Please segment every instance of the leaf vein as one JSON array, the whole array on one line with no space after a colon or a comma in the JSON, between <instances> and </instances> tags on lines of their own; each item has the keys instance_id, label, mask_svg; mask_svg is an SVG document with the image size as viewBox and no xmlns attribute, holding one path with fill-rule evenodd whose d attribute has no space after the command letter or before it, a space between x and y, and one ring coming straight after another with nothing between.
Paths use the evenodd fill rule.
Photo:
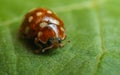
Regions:
<instances>
[{"instance_id":1,"label":"leaf vein","mask_svg":"<svg viewBox=\"0 0 120 75\"><path fill-rule=\"evenodd\" d=\"M101 62L102 59L105 53L104 39L103 37L102 26L102 22L101 18L99 14L99 10L97 2L97 0L94 0L93 3L94 8L96 16L97 21L98 23L98 27L100 36L101 46L101 51L97 58L97 62L95 66L95 71L94 69L93 75L97 75L97 72L100 66Z\"/></svg>"}]
</instances>

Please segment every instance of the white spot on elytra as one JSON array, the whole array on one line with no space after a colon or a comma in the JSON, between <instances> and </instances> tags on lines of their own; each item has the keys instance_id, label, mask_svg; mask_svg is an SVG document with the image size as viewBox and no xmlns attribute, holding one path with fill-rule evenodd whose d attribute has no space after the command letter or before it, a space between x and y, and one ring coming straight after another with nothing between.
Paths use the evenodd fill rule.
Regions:
<instances>
[{"instance_id":1,"label":"white spot on elytra","mask_svg":"<svg viewBox=\"0 0 120 75\"><path fill-rule=\"evenodd\" d=\"M37 12L36 14L37 16L41 16L42 14L42 12Z\"/></svg>"},{"instance_id":2,"label":"white spot on elytra","mask_svg":"<svg viewBox=\"0 0 120 75\"><path fill-rule=\"evenodd\" d=\"M64 28L62 27L59 29L62 31L64 31Z\"/></svg>"},{"instance_id":3,"label":"white spot on elytra","mask_svg":"<svg viewBox=\"0 0 120 75\"><path fill-rule=\"evenodd\" d=\"M29 23L30 22L33 20L33 16L30 16L28 19Z\"/></svg>"},{"instance_id":4,"label":"white spot on elytra","mask_svg":"<svg viewBox=\"0 0 120 75\"><path fill-rule=\"evenodd\" d=\"M43 34L42 33L40 30L38 33L38 37L39 37Z\"/></svg>"},{"instance_id":5,"label":"white spot on elytra","mask_svg":"<svg viewBox=\"0 0 120 75\"><path fill-rule=\"evenodd\" d=\"M49 24L45 22L43 22L39 24L39 27L43 28L47 26Z\"/></svg>"},{"instance_id":6,"label":"white spot on elytra","mask_svg":"<svg viewBox=\"0 0 120 75\"><path fill-rule=\"evenodd\" d=\"M59 25L59 21L51 17L46 17L42 20L46 21L50 21L49 22L54 24Z\"/></svg>"},{"instance_id":7,"label":"white spot on elytra","mask_svg":"<svg viewBox=\"0 0 120 75\"><path fill-rule=\"evenodd\" d=\"M27 26L25 30L26 35L27 34L30 28Z\"/></svg>"},{"instance_id":8,"label":"white spot on elytra","mask_svg":"<svg viewBox=\"0 0 120 75\"><path fill-rule=\"evenodd\" d=\"M52 11L48 10L47 13L52 14Z\"/></svg>"}]
</instances>

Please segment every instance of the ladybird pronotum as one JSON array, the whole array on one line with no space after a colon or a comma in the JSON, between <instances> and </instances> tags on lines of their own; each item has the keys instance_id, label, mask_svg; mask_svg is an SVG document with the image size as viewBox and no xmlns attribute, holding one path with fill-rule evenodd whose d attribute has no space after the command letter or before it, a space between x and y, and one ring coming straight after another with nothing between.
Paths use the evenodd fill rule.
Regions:
<instances>
[{"instance_id":1,"label":"ladybird pronotum","mask_svg":"<svg viewBox=\"0 0 120 75\"><path fill-rule=\"evenodd\" d=\"M31 11L26 14L24 19L22 23L20 31L23 34L20 36L24 36L26 38L32 40L30 41L34 41L35 45L39 48L38 49L34 51L39 52L45 52L45 51L53 48L57 48L61 46L62 46L62 42L66 37L64 25L63 21L56 16L56 14L50 10L43 8L37 8Z\"/></svg>"}]
</instances>

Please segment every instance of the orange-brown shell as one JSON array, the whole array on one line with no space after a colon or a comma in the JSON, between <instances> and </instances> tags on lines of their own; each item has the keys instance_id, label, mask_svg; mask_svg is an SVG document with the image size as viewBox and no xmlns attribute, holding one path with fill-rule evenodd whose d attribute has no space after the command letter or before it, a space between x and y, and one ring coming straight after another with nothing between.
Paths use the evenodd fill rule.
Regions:
<instances>
[{"instance_id":1,"label":"orange-brown shell","mask_svg":"<svg viewBox=\"0 0 120 75\"><path fill-rule=\"evenodd\" d=\"M56 14L51 11L43 8L38 8L36 9L35 9L31 11L26 14L22 24L21 29L22 34L26 35L24 36L30 39L34 39L37 38L37 40L41 40L40 41L45 43L47 42L49 38L54 37L56 37L56 35L55 31L51 28L50 29L49 24L50 24L55 25L57 30L58 30L58 37L62 39L60 40L64 40L65 36L66 37L64 29L64 23L55 15ZM43 23L43 22L48 24L48 26L42 27L41 28L41 23ZM54 23L54 22L52 23L53 19L54 21L58 21Z\"/></svg>"}]
</instances>

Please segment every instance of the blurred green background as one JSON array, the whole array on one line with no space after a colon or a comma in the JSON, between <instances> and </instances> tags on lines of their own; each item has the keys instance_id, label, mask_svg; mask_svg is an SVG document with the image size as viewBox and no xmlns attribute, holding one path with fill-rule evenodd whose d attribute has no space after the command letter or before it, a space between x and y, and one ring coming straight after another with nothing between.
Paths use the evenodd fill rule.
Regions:
<instances>
[{"instance_id":1,"label":"blurred green background","mask_svg":"<svg viewBox=\"0 0 120 75\"><path fill-rule=\"evenodd\" d=\"M0 54L0 75L119 75L120 73L120 19L120 0L33 0L0 0ZM66 40L71 40L70 44L66 44L63 48L59 48L53 51L48 54L43 54L37 55L33 54L30 50L34 49L31 46L23 44L26 42L20 42L22 41L18 39L18 34L20 26L20 25L25 14L30 10L37 7L42 7L47 8L52 10L64 21L66 30L67 38Z\"/></svg>"}]
</instances>

